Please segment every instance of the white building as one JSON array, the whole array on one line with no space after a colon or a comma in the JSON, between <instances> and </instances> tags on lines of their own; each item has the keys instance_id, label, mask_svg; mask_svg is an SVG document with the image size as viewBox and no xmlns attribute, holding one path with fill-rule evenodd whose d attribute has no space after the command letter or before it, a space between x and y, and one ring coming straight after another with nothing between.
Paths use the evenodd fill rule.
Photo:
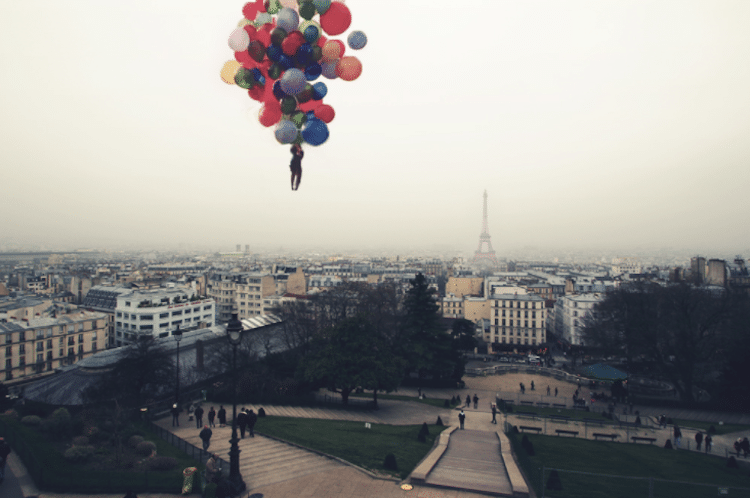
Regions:
<instances>
[{"instance_id":1,"label":"white building","mask_svg":"<svg viewBox=\"0 0 750 498\"><path fill-rule=\"evenodd\" d=\"M214 300L210 298L203 298L192 293L187 289L160 289L152 291L134 291L117 296L117 304L115 310L115 345L119 347L131 343L140 336L145 335L162 338L171 335L178 325L183 329L203 328L214 326L216 321L216 309Z\"/></svg>"},{"instance_id":2,"label":"white building","mask_svg":"<svg viewBox=\"0 0 750 498\"><path fill-rule=\"evenodd\" d=\"M596 293L566 295L558 299L555 305L556 320L555 324L556 328L556 333L565 340L574 345L585 345L582 336L582 331L584 327L584 319L591 311L597 303L603 299L603 295Z\"/></svg>"},{"instance_id":3,"label":"white building","mask_svg":"<svg viewBox=\"0 0 750 498\"><path fill-rule=\"evenodd\" d=\"M494 343L528 345L538 345L546 342L546 312L544 299L534 294L499 294L490 296L491 306L491 313L489 334L485 335L485 342Z\"/></svg>"}]
</instances>

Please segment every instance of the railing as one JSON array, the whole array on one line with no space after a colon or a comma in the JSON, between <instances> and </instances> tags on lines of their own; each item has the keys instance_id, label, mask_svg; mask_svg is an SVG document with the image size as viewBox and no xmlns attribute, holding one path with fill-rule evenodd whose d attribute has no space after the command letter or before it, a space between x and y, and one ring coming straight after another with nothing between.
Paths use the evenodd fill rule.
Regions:
<instances>
[{"instance_id":1,"label":"railing","mask_svg":"<svg viewBox=\"0 0 750 498\"><path fill-rule=\"evenodd\" d=\"M159 437L167 442L171 445L179 449L201 464L205 465L213 451L207 451L192 444L177 436L168 430L163 428L152 422L149 422L150 427ZM218 458L218 462L223 474L228 477L229 462L221 458Z\"/></svg>"}]
</instances>

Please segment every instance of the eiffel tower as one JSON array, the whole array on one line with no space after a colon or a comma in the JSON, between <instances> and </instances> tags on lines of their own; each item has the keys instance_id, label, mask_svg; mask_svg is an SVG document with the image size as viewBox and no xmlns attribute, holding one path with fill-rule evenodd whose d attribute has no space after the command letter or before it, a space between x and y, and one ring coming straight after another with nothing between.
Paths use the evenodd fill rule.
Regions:
<instances>
[{"instance_id":1,"label":"eiffel tower","mask_svg":"<svg viewBox=\"0 0 750 498\"><path fill-rule=\"evenodd\" d=\"M495 254L490 241L490 236L488 232L487 213L487 193L485 189L484 193L483 218L483 223L482 232L480 236L478 248L474 256L474 263L479 263L490 266L495 267L497 266L497 262ZM486 251L483 251L485 243L486 245Z\"/></svg>"}]
</instances>

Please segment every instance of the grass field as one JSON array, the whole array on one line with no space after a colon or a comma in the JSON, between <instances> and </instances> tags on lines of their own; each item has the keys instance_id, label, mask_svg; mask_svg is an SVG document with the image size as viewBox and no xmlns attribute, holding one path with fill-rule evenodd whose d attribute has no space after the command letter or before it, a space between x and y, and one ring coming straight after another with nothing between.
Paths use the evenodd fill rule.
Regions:
<instances>
[{"instance_id":1,"label":"grass field","mask_svg":"<svg viewBox=\"0 0 750 498\"><path fill-rule=\"evenodd\" d=\"M368 430L363 422L275 417L263 418L258 425L259 433L269 435L338 457L364 468L405 478L423 457L431 450L435 438L445 427L429 425L429 434L424 442L419 442L417 438L421 425L397 426L373 423ZM385 456L390 453L394 453L398 467L398 472L387 471L383 466Z\"/></svg>"},{"instance_id":2,"label":"grass field","mask_svg":"<svg viewBox=\"0 0 750 498\"><path fill-rule=\"evenodd\" d=\"M546 436L528 435L536 454L531 457L521 445L522 434L510 434L511 440L520 463L538 496L542 496L542 467L547 468L543 481L548 482L551 468L573 472L559 472L562 490L544 489L544 496L558 498L638 498L651 496L655 498L685 498L718 496L720 487L730 487L728 496L750 496L750 480L747 467L736 469L727 468L725 459L685 451L669 450L655 446L602 442ZM590 474L609 474L604 476Z\"/></svg>"}]
</instances>

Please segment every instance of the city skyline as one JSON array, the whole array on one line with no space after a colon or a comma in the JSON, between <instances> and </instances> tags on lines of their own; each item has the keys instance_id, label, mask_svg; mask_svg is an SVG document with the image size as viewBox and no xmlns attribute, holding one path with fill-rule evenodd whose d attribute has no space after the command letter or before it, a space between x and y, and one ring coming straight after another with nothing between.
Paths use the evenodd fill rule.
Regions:
<instances>
[{"instance_id":1,"label":"city skyline","mask_svg":"<svg viewBox=\"0 0 750 498\"><path fill-rule=\"evenodd\" d=\"M252 251L280 248L442 250L471 255L482 230L482 191L488 190L488 231L498 258L518 251L621 251L621 255L660 250L711 255L750 254L749 213L745 187L750 179L750 93L750 32L750 4L739 1L661 1L646 5L583 1L522 3L480 0L463 9L454 2L399 1L398 7L360 0L347 0L353 19L351 28L366 32L369 45L357 53L365 69L357 81L323 80L330 89L324 101L337 109L329 141L319 147L306 146L300 191L289 191L289 153L257 119L258 105L239 88L222 83L218 70L233 56L226 40L240 19L243 2L220 1L209 5L137 1L117 6L79 0L64 4L9 3L0 6L0 37L3 53L0 131L5 139L1 153L0 246L67 248L228 248L249 243Z\"/></svg>"}]
</instances>

